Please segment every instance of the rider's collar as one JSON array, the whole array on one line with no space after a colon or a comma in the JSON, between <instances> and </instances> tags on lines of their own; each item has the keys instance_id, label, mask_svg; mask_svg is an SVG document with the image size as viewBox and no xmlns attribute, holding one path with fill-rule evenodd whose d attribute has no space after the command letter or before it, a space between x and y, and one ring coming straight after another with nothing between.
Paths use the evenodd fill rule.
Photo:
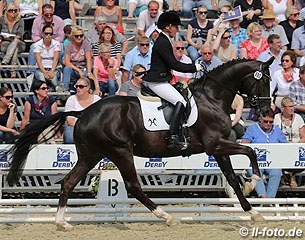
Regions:
<instances>
[{"instance_id":1,"label":"rider's collar","mask_svg":"<svg viewBox=\"0 0 305 240\"><path fill-rule=\"evenodd\" d=\"M161 32L167 37L171 44L172 44L172 40L168 34L167 34L163 31Z\"/></svg>"}]
</instances>

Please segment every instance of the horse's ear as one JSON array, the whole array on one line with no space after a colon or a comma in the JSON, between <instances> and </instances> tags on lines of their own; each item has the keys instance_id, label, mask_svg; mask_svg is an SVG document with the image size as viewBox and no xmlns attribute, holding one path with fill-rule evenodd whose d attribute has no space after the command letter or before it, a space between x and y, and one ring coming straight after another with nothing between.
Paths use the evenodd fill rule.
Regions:
<instances>
[{"instance_id":1,"label":"horse's ear","mask_svg":"<svg viewBox=\"0 0 305 240\"><path fill-rule=\"evenodd\" d=\"M263 63L264 67L267 68L272 64L275 58L272 56L268 61Z\"/></svg>"}]
</instances>

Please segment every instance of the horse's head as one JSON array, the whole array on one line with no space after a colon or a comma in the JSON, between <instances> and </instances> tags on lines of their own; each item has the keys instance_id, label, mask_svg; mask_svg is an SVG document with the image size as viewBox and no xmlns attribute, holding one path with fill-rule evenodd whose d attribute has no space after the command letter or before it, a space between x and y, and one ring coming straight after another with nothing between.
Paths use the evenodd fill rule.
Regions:
<instances>
[{"instance_id":1,"label":"horse's head","mask_svg":"<svg viewBox=\"0 0 305 240\"><path fill-rule=\"evenodd\" d=\"M199 94L198 98L200 98L200 94L209 95L211 99L224 100L222 104L227 111L229 111L232 102L236 94L242 94L250 103L254 107L258 110L266 107L270 107L270 80L269 67L275 58L270 58L267 62L263 63L258 61L242 59L243 60L234 60L224 64L207 73L193 84L191 89L194 95Z\"/></svg>"},{"instance_id":2,"label":"horse's head","mask_svg":"<svg viewBox=\"0 0 305 240\"><path fill-rule=\"evenodd\" d=\"M260 111L270 106L271 101L270 94L270 80L271 80L269 71L269 67L272 63L275 57L271 57L267 62L254 61L250 61L248 66L249 70L247 74L243 77L241 82L242 84L239 90L241 93L246 94L246 98L247 98L251 106L256 108L257 111Z\"/></svg>"}]
</instances>

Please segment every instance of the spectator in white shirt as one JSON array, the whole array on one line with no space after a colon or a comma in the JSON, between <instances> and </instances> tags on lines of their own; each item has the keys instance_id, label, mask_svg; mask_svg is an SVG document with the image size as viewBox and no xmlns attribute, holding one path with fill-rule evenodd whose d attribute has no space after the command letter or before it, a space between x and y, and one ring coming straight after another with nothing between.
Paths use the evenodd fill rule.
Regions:
<instances>
[{"instance_id":1,"label":"spectator in white shirt","mask_svg":"<svg viewBox=\"0 0 305 240\"><path fill-rule=\"evenodd\" d=\"M173 50L175 58L179 61L183 63L190 64L192 64L192 60L185 54L185 47L183 42L181 41L174 41L173 44ZM190 79L191 79L193 74L191 73L184 73L173 70L172 75L173 73L173 79L171 83L174 84L175 84L182 81L188 83Z\"/></svg>"},{"instance_id":2,"label":"spectator in white shirt","mask_svg":"<svg viewBox=\"0 0 305 240\"><path fill-rule=\"evenodd\" d=\"M145 36L145 32L152 24L156 23L159 17L162 12L159 9L159 4L157 1L153 0L148 3L148 9L141 12L138 18L137 23L138 34L141 36Z\"/></svg>"},{"instance_id":3,"label":"spectator in white shirt","mask_svg":"<svg viewBox=\"0 0 305 240\"><path fill-rule=\"evenodd\" d=\"M42 28L42 34L43 38L35 43L34 44L34 51L35 57L37 64L37 68L35 72L35 79L45 82L49 86L54 90L58 85L58 80L60 75L58 70L56 68L59 62L60 51L61 47L59 42L53 39L52 40L53 32L53 28L47 25Z\"/></svg>"}]
</instances>

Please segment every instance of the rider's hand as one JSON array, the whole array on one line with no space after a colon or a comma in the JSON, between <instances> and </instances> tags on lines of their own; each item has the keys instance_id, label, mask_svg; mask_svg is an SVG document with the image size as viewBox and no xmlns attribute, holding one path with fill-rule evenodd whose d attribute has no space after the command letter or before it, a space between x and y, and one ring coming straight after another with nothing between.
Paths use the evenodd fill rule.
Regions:
<instances>
[{"instance_id":1,"label":"rider's hand","mask_svg":"<svg viewBox=\"0 0 305 240\"><path fill-rule=\"evenodd\" d=\"M204 72L205 69L203 65L199 63L195 63L196 69L196 71L200 71Z\"/></svg>"}]
</instances>

